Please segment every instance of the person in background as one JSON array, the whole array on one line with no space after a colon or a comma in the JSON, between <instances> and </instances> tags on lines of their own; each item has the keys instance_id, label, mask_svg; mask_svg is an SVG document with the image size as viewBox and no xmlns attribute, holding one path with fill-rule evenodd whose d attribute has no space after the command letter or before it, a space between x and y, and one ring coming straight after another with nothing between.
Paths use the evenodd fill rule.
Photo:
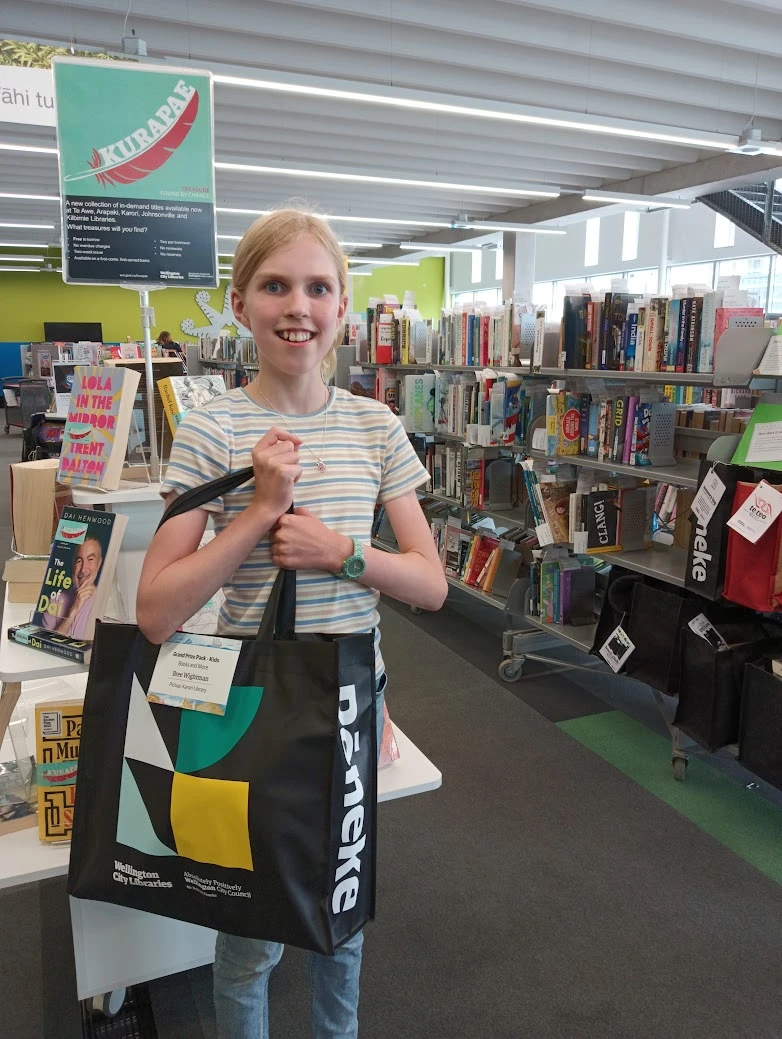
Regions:
<instances>
[{"instance_id":1,"label":"person in background","mask_svg":"<svg viewBox=\"0 0 782 1039\"><path fill-rule=\"evenodd\" d=\"M188 371L185 351L183 345L174 341L170 332L165 330L158 335L156 342L160 350L162 357L174 357L181 360L183 368L183 374L187 374Z\"/></svg>"}]
</instances>

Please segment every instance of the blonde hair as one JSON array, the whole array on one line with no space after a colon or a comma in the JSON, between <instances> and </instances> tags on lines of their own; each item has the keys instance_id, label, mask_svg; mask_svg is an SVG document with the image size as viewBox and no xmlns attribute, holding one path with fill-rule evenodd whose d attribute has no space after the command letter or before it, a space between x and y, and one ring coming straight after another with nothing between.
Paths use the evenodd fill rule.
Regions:
<instances>
[{"instance_id":1,"label":"blonde hair","mask_svg":"<svg viewBox=\"0 0 782 1039\"><path fill-rule=\"evenodd\" d=\"M274 211L256 220L244 235L236 249L234 257L232 283L234 288L240 295L244 293L258 267L276 250L287 247L303 236L313 237L327 251L334 263L337 275L340 298L347 292L347 279L345 255L335 234L324 217L307 210L288 207ZM321 363L321 375L325 384L330 381L336 369L336 347L341 344L344 336L344 322L338 327L333 345Z\"/></svg>"}]
</instances>

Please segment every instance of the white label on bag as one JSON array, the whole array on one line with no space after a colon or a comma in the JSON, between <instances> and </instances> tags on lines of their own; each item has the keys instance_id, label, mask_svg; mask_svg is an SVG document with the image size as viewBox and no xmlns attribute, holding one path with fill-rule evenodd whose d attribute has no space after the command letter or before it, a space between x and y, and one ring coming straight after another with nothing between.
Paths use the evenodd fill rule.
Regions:
<instances>
[{"instance_id":1,"label":"white label on bag","mask_svg":"<svg viewBox=\"0 0 782 1039\"><path fill-rule=\"evenodd\" d=\"M711 623L703 613L701 613L690 621L688 627L695 633L707 641L714 649L719 650L727 647L727 642L715 627Z\"/></svg>"},{"instance_id":2,"label":"white label on bag","mask_svg":"<svg viewBox=\"0 0 782 1039\"><path fill-rule=\"evenodd\" d=\"M773 524L782 511L782 494L765 481L761 481L752 491L744 503L728 522L728 526L735 530L754 545Z\"/></svg>"},{"instance_id":3,"label":"white label on bag","mask_svg":"<svg viewBox=\"0 0 782 1039\"><path fill-rule=\"evenodd\" d=\"M224 715L239 656L242 640L176 632L160 648L147 695L148 701L186 709Z\"/></svg>"},{"instance_id":4,"label":"white label on bag","mask_svg":"<svg viewBox=\"0 0 782 1039\"><path fill-rule=\"evenodd\" d=\"M604 658L614 672L618 672L636 647L620 624L612 633L599 651L600 655Z\"/></svg>"},{"instance_id":5,"label":"white label on bag","mask_svg":"<svg viewBox=\"0 0 782 1039\"><path fill-rule=\"evenodd\" d=\"M703 481L691 505L691 510L696 516L701 527L706 528L726 491L726 485L717 474L713 467Z\"/></svg>"}]
</instances>

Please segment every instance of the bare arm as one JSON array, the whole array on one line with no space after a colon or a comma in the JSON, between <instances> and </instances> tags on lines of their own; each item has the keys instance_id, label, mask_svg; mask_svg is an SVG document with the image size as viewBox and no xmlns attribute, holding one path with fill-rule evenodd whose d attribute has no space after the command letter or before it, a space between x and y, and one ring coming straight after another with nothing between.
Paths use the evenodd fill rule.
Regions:
<instances>
[{"instance_id":1,"label":"bare arm","mask_svg":"<svg viewBox=\"0 0 782 1039\"><path fill-rule=\"evenodd\" d=\"M412 490L385 503L385 509L399 546L399 554L393 554L371 547L364 548L366 570L357 583L373 588L402 602L428 610L438 610L446 598L448 587L433 538L415 491ZM353 552L352 539L330 529L307 510L300 509L293 515L281 516L274 533L272 559L278 565L298 569L319 569L336 573L341 570L343 561Z\"/></svg>"},{"instance_id":2,"label":"bare arm","mask_svg":"<svg viewBox=\"0 0 782 1039\"><path fill-rule=\"evenodd\" d=\"M199 609L223 586L290 505L295 483L301 474L298 452L299 438L274 427L259 442L253 451L253 466L255 470L255 494L252 503L208 544L199 550L198 546L206 525L206 510L197 509L169 520L155 535L146 554L138 589L136 606L137 622L144 635L153 643L162 643ZM167 505L177 495L171 494L167 500Z\"/></svg>"},{"instance_id":3,"label":"bare arm","mask_svg":"<svg viewBox=\"0 0 782 1039\"><path fill-rule=\"evenodd\" d=\"M152 643L162 643L211 598L222 587L277 520L276 515L257 506L253 503L230 523L228 527L200 550L198 546L206 525L207 511L197 509L170 520L157 532L146 554L137 595L136 611L139 628ZM167 504L177 495L172 493L167 500Z\"/></svg>"}]
</instances>

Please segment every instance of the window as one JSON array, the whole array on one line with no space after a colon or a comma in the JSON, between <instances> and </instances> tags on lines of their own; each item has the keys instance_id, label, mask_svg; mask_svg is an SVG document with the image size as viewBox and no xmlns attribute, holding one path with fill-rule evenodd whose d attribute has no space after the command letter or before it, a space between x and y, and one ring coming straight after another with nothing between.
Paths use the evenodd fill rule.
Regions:
<instances>
[{"instance_id":1,"label":"window","mask_svg":"<svg viewBox=\"0 0 782 1039\"><path fill-rule=\"evenodd\" d=\"M533 284L532 301L535 306L545 306L547 311L550 312L553 306L553 294L554 282L540 282ZM779 275L782 277L782 268ZM780 288L782 292L782 282Z\"/></svg>"},{"instance_id":2,"label":"window","mask_svg":"<svg viewBox=\"0 0 782 1039\"><path fill-rule=\"evenodd\" d=\"M482 276L482 250L473 250L471 254L471 279L472 283L480 283Z\"/></svg>"},{"instance_id":3,"label":"window","mask_svg":"<svg viewBox=\"0 0 782 1039\"><path fill-rule=\"evenodd\" d=\"M454 292L452 296L452 305L461 304L483 303L491 306L495 306L501 303L501 288L492 288L488 289Z\"/></svg>"},{"instance_id":4,"label":"window","mask_svg":"<svg viewBox=\"0 0 782 1039\"><path fill-rule=\"evenodd\" d=\"M767 255L720 261L717 264L717 279L726 276L740 276L739 288L748 292L749 306L755 306L766 307L769 284L770 263L771 257Z\"/></svg>"},{"instance_id":5,"label":"window","mask_svg":"<svg viewBox=\"0 0 782 1039\"><path fill-rule=\"evenodd\" d=\"M669 293L674 285L705 285L712 289L714 285L714 263L709 263L676 265L668 268L666 290Z\"/></svg>"},{"instance_id":6,"label":"window","mask_svg":"<svg viewBox=\"0 0 782 1039\"><path fill-rule=\"evenodd\" d=\"M722 215L717 213L715 217L714 248L724 248L733 246L735 241L735 224Z\"/></svg>"},{"instance_id":7,"label":"window","mask_svg":"<svg viewBox=\"0 0 782 1039\"><path fill-rule=\"evenodd\" d=\"M591 218L586 221L585 247L584 266L594 266L599 263L600 217Z\"/></svg>"},{"instance_id":8,"label":"window","mask_svg":"<svg viewBox=\"0 0 782 1039\"><path fill-rule=\"evenodd\" d=\"M640 224L640 212L636 210L629 210L624 213L622 254L622 261L636 260L638 253L639 232Z\"/></svg>"},{"instance_id":9,"label":"window","mask_svg":"<svg viewBox=\"0 0 782 1039\"><path fill-rule=\"evenodd\" d=\"M628 292L645 295L656 295L658 288L658 268L650 268L627 272Z\"/></svg>"},{"instance_id":10,"label":"window","mask_svg":"<svg viewBox=\"0 0 782 1039\"><path fill-rule=\"evenodd\" d=\"M768 299L768 313L776 315L782 314L782 256L776 255L773 259L773 264Z\"/></svg>"},{"instance_id":11,"label":"window","mask_svg":"<svg viewBox=\"0 0 782 1039\"><path fill-rule=\"evenodd\" d=\"M504 263L504 252L502 247L498 246L495 252L495 280L502 282L504 273L503 269Z\"/></svg>"}]
</instances>

